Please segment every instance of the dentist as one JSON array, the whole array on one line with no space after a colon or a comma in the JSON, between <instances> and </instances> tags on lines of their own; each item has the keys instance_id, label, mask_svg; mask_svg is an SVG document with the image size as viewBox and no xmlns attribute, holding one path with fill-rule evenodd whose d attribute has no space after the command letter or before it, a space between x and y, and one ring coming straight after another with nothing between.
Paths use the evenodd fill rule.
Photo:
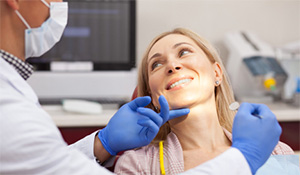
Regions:
<instances>
[{"instance_id":1,"label":"dentist","mask_svg":"<svg viewBox=\"0 0 300 175\"><path fill-rule=\"evenodd\" d=\"M26 58L40 56L49 50L59 41L67 23L67 14L68 8L67 3L60 0L0 0L0 130L0 174L112 174L97 163L103 162L120 151L131 149L149 144L156 135L160 126L169 120L186 114L190 111L186 109L169 111L168 102L162 97L160 101L161 111L158 115L153 110L142 109L151 102L150 97L141 97L124 105L112 118L104 129L87 136L74 144L69 146L65 143L59 131L49 115L41 108L36 95L25 80L32 74L34 68L26 62ZM231 148L219 156L183 174L248 174L255 173L257 169L265 163L279 139L281 129L274 115L267 107L261 105L243 104L236 115L233 128L233 143ZM260 119L253 116L252 114L258 114L264 117Z\"/></svg>"}]
</instances>

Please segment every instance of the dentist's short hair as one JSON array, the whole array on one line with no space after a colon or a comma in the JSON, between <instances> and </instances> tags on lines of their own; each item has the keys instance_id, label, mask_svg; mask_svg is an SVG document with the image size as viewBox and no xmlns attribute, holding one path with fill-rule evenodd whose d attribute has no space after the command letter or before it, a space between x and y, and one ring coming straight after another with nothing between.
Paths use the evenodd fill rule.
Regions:
<instances>
[{"instance_id":1,"label":"dentist's short hair","mask_svg":"<svg viewBox=\"0 0 300 175\"><path fill-rule=\"evenodd\" d=\"M197 34L188 29L182 28L177 28L171 31L162 33L152 40L147 49L143 57L139 66L138 79L138 96L151 96L149 84L148 69L148 61L147 61L149 53L153 46L155 44L161 39L168 35L173 34L178 34L183 35L193 40L203 51L206 55L209 60L212 64L216 62L220 64L222 71L223 69L222 81L220 85L215 88L215 96L216 108L220 125L226 129L231 132L232 130L232 126L233 120L235 113L228 108L230 104L235 101L234 98L232 88L227 74L225 68L219 55L214 47L208 41ZM159 132L156 137L153 141L154 144L161 140L165 140L167 135L171 130L168 122L161 127ZM152 109L156 110L152 103L147 106Z\"/></svg>"}]
</instances>

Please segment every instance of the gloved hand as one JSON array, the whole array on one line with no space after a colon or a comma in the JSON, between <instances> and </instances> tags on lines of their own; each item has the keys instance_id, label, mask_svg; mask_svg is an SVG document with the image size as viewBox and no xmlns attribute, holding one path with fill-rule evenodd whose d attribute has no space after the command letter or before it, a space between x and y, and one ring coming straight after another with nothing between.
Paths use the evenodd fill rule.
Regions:
<instances>
[{"instance_id":1,"label":"gloved hand","mask_svg":"<svg viewBox=\"0 0 300 175\"><path fill-rule=\"evenodd\" d=\"M253 174L265 163L271 154L273 150L277 144L282 131L280 126L275 116L266 105L261 104L257 104L243 103L240 107L234 119L233 125L232 136L232 146L240 150L245 157L250 167ZM261 118L257 116L263 117Z\"/></svg>"},{"instance_id":2,"label":"gloved hand","mask_svg":"<svg viewBox=\"0 0 300 175\"><path fill-rule=\"evenodd\" d=\"M118 152L139 147L147 145L154 139L158 132L160 127L169 120L189 113L189 109L185 109L173 110L169 111L169 106L167 100L162 96L159 97L159 102L161 107L161 111L159 114L152 110L148 108L143 108L151 102L151 98L148 96L143 97L139 97L132 101L122 106L117 112L111 119L105 128L101 130L98 134L98 136L104 147L111 155L116 155Z\"/></svg>"}]
</instances>

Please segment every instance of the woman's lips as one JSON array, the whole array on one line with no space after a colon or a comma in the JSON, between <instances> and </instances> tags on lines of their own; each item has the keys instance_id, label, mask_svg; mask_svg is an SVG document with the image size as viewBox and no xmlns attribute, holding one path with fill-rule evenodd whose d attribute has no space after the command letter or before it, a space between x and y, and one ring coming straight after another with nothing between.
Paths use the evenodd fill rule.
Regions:
<instances>
[{"instance_id":1,"label":"woman's lips","mask_svg":"<svg viewBox=\"0 0 300 175\"><path fill-rule=\"evenodd\" d=\"M186 77L175 78L170 81L167 85L166 89L169 90L173 89L180 86L181 85L183 85L192 81L193 79L193 77L188 77L184 76Z\"/></svg>"}]
</instances>

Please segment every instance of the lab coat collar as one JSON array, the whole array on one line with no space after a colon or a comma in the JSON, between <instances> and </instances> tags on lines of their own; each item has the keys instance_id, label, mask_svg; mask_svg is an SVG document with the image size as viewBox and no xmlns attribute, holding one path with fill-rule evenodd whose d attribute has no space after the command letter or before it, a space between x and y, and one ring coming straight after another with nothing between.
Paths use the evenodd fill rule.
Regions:
<instances>
[{"instance_id":1,"label":"lab coat collar","mask_svg":"<svg viewBox=\"0 0 300 175\"><path fill-rule=\"evenodd\" d=\"M32 88L29 85L18 73L14 68L1 57L0 58L0 78L4 79L4 81L6 81L16 90L20 93L27 99L28 99L33 102L39 106L40 106L38 99Z\"/></svg>"}]
</instances>

